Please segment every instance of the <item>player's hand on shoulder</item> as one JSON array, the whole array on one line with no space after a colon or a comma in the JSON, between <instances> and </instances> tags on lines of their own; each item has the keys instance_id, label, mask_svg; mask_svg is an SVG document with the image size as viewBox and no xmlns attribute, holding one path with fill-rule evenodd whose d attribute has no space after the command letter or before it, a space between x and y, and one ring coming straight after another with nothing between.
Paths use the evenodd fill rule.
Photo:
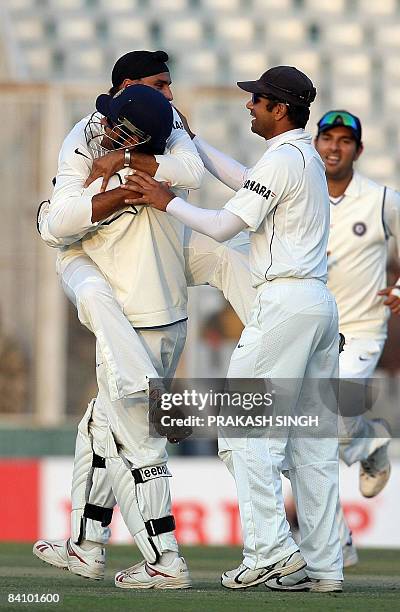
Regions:
<instances>
[{"instance_id":1,"label":"player's hand on shoulder","mask_svg":"<svg viewBox=\"0 0 400 612\"><path fill-rule=\"evenodd\" d=\"M400 315L400 285L393 285L395 286L390 286L383 289L378 292L378 296L387 296L383 303L388 306L393 314Z\"/></svg>"},{"instance_id":2,"label":"player's hand on shoulder","mask_svg":"<svg viewBox=\"0 0 400 612\"><path fill-rule=\"evenodd\" d=\"M105 155L94 160L91 171L83 187L88 187L91 183L99 178L102 178L102 182L100 192L104 192L106 189L111 176L112 176L124 167L124 150L119 150L111 151Z\"/></svg>"},{"instance_id":3,"label":"player's hand on shoulder","mask_svg":"<svg viewBox=\"0 0 400 612\"><path fill-rule=\"evenodd\" d=\"M131 170L132 174L126 176L125 183L121 187L129 192L135 192L131 195L127 193L125 201L126 205L140 205L147 204L159 210L165 211L169 202L176 196L169 188L168 184L159 182L155 180L149 175L138 170ZM138 192L141 196L137 197Z\"/></svg>"}]
</instances>

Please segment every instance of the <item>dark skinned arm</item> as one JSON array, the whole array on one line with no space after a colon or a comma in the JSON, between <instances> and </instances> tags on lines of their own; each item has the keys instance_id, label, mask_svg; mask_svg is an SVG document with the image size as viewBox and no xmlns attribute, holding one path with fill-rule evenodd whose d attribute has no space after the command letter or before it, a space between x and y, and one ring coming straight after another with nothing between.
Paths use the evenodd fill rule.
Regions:
<instances>
[{"instance_id":1,"label":"dark skinned arm","mask_svg":"<svg viewBox=\"0 0 400 612\"><path fill-rule=\"evenodd\" d=\"M117 211L127 207L125 201L127 191L119 187L93 196L92 201L92 215L91 219L93 223L101 221L105 219ZM141 194L137 193L135 197L140 197Z\"/></svg>"}]
</instances>

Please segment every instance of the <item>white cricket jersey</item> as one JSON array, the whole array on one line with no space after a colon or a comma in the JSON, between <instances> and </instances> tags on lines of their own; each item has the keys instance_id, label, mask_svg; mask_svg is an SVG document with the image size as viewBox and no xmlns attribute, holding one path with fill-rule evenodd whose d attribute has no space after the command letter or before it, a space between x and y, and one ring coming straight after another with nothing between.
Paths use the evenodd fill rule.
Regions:
<instances>
[{"instance_id":1,"label":"white cricket jersey","mask_svg":"<svg viewBox=\"0 0 400 612\"><path fill-rule=\"evenodd\" d=\"M82 187L90 171L93 160L90 149L86 143L85 130L89 116L76 124L64 141L60 154L56 184L50 204L39 219L39 226L43 239L53 246L61 246L60 258L74 258L84 251L97 265L109 282L128 319L137 327L151 327L169 324L187 317L187 288L184 270L183 243L184 228L180 222L161 213L142 206L124 208L100 223L91 223L92 196L99 191L101 180L96 181L87 190ZM193 144L180 123L179 117L174 109L174 126L165 151L170 155L155 156L159 166L154 178L171 182L177 195L187 195L187 190L182 191L181 187L198 188L205 169ZM120 180L114 176L108 188L115 188Z\"/></svg>"},{"instance_id":2,"label":"white cricket jersey","mask_svg":"<svg viewBox=\"0 0 400 612\"><path fill-rule=\"evenodd\" d=\"M334 295L338 304L340 330L346 337L371 337L382 340L387 336L386 323L391 311L383 305L384 299L376 293L386 287L387 240L390 235L394 236L400 246L400 194L377 183L355 172L343 196L331 204L331 227L328 245L329 259L328 286Z\"/></svg>"},{"instance_id":3,"label":"white cricket jersey","mask_svg":"<svg viewBox=\"0 0 400 612\"><path fill-rule=\"evenodd\" d=\"M329 201L324 164L311 143L311 137L300 128L286 132L267 141L267 150L255 166L247 171L244 184L230 201L224 207L244 220L251 231L250 265L252 272L252 281L255 288L262 283L279 277L314 278L325 282L327 277L327 259L326 255L329 227Z\"/></svg>"}]
</instances>

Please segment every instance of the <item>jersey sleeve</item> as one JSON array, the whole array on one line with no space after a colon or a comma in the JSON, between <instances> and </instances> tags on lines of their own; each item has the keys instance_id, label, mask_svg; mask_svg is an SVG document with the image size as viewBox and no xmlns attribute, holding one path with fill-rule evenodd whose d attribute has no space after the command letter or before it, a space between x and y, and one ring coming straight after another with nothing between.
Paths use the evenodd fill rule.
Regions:
<instances>
[{"instance_id":1,"label":"jersey sleeve","mask_svg":"<svg viewBox=\"0 0 400 612\"><path fill-rule=\"evenodd\" d=\"M167 205L167 212L189 227L218 241L223 242L228 239L232 238L246 228L246 224L239 216L224 209L220 210L199 208L190 204L177 196Z\"/></svg>"},{"instance_id":2,"label":"jersey sleeve","mask_svg":"<svg viewBox=\"0 0 400 612\"><path fill-rule=\"evenodd\" d=\"M204 166L195 146L184 128L182 123L174 108L173 110L173 128L170 136L167 142L167 148L170 154L156 155L155 158L159 165L155 174L154 178L159 181L168 181L172 187L187 189L199 189L204 175Z\"/></svg>"},{"instance_id":3,"label":"jersey sleeve","mask_svg":"<svg viewBox=\"0 0 400 612\"><path fill-rule=\"evenodd\" d=\"M247 177L243 185L231 199L226 203L224 208L241 217L251 231L256 231L265 218L285 197L298 179L296 167L290 168L287 158L277 152L263 156L259 162L248 172Z\"/></svg>"},{"instance_id":4,"label":"jersey sleeve","mask_svg":"<svg viewBox=\"0 0 400 612\"><path fill-rule=\"evenodd\" d=\"M46 222L47 232L55 239L67 240L69 244L79 239L89 231L96 229L98 223L92 223L91 219L92 213L92 197L99 190L84 189L84 182L89 174L92 163L92 159L83 155L79 148L74 147L74 143L67 136L60 153L55 185L48 209Z\"/></svg>"},{"instance_id":5,"label":"jersey sleeve","mask_svg":"<svg viewBox=\"0 0 400 612\"><path fill-rule=\"evenodd\" d=\"M237 161L231 158L209 144L198 136L196 136L193 141L206 168L213 176L235 191L239 190L245 182L248 168Z\"/></svg>"}]
</instances>

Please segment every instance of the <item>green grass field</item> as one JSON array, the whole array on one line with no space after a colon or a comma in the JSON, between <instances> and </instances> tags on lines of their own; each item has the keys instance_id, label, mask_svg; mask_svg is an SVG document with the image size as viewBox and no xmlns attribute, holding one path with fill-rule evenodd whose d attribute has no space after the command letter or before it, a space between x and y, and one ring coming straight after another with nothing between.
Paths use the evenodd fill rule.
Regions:
<instances>
[{"instance_id":1,"label":"green grass field","mask_svg":"<svg viewBox=\"0 0 400 612\"><path fill-rule=\"evenodd\" d=\"M357 611L400 610L400 551L380 550L361 550L359 565L346 571L345 590L343 594L275 593L268 590L263 585L244 591L229 591L220 587L219 578L222 571L236 566L242 557L239 548L207 547L187 547L182 551L192 572L193 589L185 591L123 591L114 587L113 578L115 571L128 567L138 560L136 551L127 546L111 546L108 551L106 578L104 582L90 581L46 565L31 554L31 545L13 544L0 544L0 610L31 610L38 609L71 612L120 612L126 610L134 612L226 612L267 610L280 611ZM8 603L8 593L59 593L60 603L46 604Z\"/></svg>"}]
</instances>

